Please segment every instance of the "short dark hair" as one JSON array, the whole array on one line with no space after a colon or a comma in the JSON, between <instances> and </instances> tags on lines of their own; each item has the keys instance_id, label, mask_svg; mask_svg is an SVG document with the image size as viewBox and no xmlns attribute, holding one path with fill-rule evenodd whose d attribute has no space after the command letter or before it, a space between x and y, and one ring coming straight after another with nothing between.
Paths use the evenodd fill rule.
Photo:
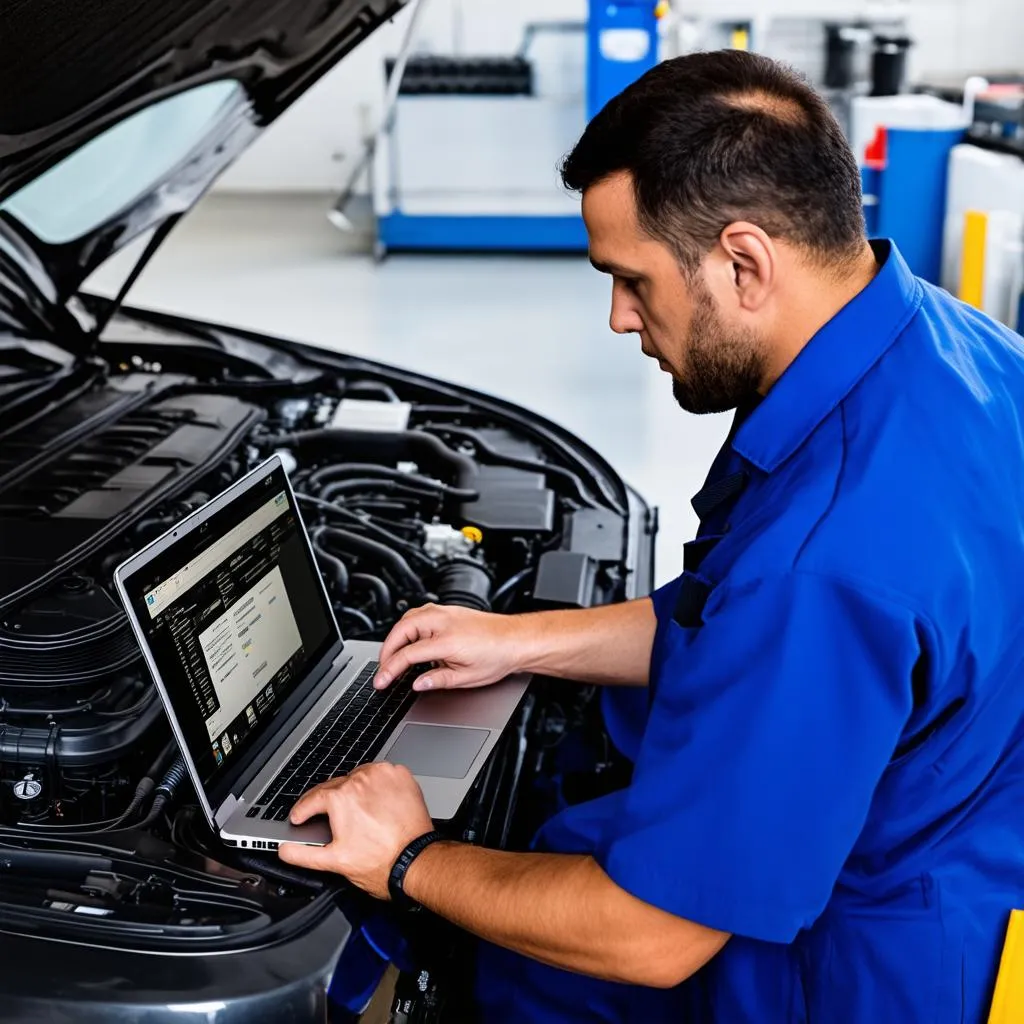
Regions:
<instances>
[{"instance_id":1,"label":"short dark hair","mask_svg":"<svg viewBox=\"0 0 1024 1024\"><path fill-rule=\"evenodd\" d=\"M794 69L760 55L733 50L689 54L659 64L609 102L592 120L561 168L565 187L580 192L622 170L631 174L640 224L647 233L674 248L684 269L692 272L728 223L748 219L772 236L799 245L824 265L846 264L862 250L865 236L859 167L836 119L822 97Z\"/></svg>"}]
</instances>

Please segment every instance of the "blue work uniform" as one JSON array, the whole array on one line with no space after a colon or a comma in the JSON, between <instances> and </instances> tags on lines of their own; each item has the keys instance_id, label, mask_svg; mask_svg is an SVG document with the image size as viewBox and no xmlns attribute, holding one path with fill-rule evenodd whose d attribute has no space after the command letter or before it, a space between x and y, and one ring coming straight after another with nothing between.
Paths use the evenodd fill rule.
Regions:
<instances>
[{"instance_id":1,"label":"blue work uniform","mask_svg":"<svg viewBox=\"0 0 1024 1024\"><path fill-rule=\"evenodd\" d=\"M642 733L621 740L636 760L629 788L561 812L540 831L540 849L591 854L622 889L669 913L734 935L710 964L676 989L656 990L598 981L554 969L487 945L481 949L477 995L486 1022L583 1021L874 1024L972 1024L985 1021L1010 909L1024 906L1024 340L912 275L893 244L873 243L879 268L874 280L815 335L756 408L744 410L695 505L702 519L700 535L686 548L684 574L652 595L658 622Z\"/></svg>"}]
</instances>

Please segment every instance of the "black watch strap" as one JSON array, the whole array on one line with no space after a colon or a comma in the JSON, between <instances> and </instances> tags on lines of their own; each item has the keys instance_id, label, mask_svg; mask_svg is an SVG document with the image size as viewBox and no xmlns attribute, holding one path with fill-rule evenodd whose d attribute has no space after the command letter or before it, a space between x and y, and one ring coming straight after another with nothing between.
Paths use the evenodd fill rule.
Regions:
<instances>
[{"instance_id":1,"label":"black watch strap","mask_svg":"<svg viewBox=\"0 0 1024 1024\"><path fill-rule=\"evenodd\" d=\"M404 892L404 882L406 874L410 866L418 855L431 844L444 838L438 831L434 830L420 836L408 844L397 858L391 870L388 881L388 890L393 903L399 910L410 910L420 905Z\"/></svg>"}]
</instances>

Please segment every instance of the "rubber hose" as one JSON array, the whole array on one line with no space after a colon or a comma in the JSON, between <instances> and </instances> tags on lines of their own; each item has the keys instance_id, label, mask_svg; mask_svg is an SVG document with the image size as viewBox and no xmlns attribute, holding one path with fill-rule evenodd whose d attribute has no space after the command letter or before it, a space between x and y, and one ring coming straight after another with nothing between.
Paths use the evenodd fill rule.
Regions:
<instances>
[{"instance_id":1,"label":"rubber hose","mask_svg":"<svg viewBox=\"0 0 1024 1024\"><path fill-rule=\"evenodd\" d=\"M469 559L451 559L441 564L431 582L441 604L455 605L483 611L491 611L490 597L493 586L493 579L485 567Z\"/></svg>"},{"instance_id":2,"label":"rubber hose","mask_svg":"<svg viewBox=\"0 0 1024 1024\"><path fill-rule=\"evenodd\" d=\"M353 526L365 531L371 538L375 538L387 545L392 545L405 553L405 557L413 559L431 568L435 561L407 541L390 531L363 518L350 509L330 503L306 494L296 493L297 500L311 505L348 522Z\"/></svg>"},{"instance_id":3,"label":"rubber hose","mask_svg":"<svg viewBox=\"0 0 1024 1024\"><path fill-rule=\"evenodd\" d=\"M351 577L351 583L354 590L358 586L369 590L374 600L379 619L385 619L389 617L393 608L393 599L390 589L384 581L378 576L366 573L354 573Z\"/></svg>"},{"instance_id":4,"label":"rubber hose","mask_svg":"<svg viewBox=\"0 0 1024 1024\"><path fill-rule=\"evenodd\" d=\"M375 624L366 614L359 610L348 606L342 606L339 610L340 617L346 616L357 621L362 627L368 631L372 631L376 628Z\"/></svg>"},{"instance_id":5,"label":"rubber hose","mask_svg":"<svg viewBox=\"0 0 1024 1024\"><path fill-rule=\"evenodd\" d=\"M473 444L478 453L483 453L493 463L538 473L564 482L570 485L575 493L575 497L583 504L596 509L602 509L606 507L588 493L582 480L577 474L570 470L533 459L507 455L496 450L477 432L463 427L440 424L427 424L427 429L435 429L469 441Z\"/></svg>"},{"instance_id":6,"label":"rubber hose","mask_svg":"<svg viewBox=\"0 0 1024 1024\"><path fill-rule=\"evenodd\" d=\"M324 484L356 473L364 477L377 477L424 489L441 491L461 500L474 500L479 497L478 492L458 489L432 478L416 473L407 473L392 467L355 463L344 463L323 467L309 475L307 486L315 490Z\"/></svg>"},{"instance_id":7,"label":"rubber hose","mask_svg":"<svg viewBox=\"0 0 1024 1024\"><path fill-rule=\"evenodd\" d=\"M413 461L431 471L445 470L460 489L477 491L478 463L469 456L454 450L436 435L420 431L382 432L321 428L264 438L263 445L270 447L288 446L294 448L345 448L345 456L349 461L378 464Z\"/></svg>"},{"instance_id":8,"label":"rubber hose","mask_svg":"<svg viewBox=\"0 0 1024 1024\"><path fill-rule=\"evenodd\" d=\"M234 859L248 869L258 874L316 891L322 891L325 886L324 880L314 877L310 877L282 862L270 860L239 853L234 853Z\"/></svg>"},{"instance_id":9,"label":"rubber hose","mask_svg":"<svg viewBox=\"0 0 1024 1024\"><path fill-rule=\"evenodd\" d=\"M373 476L366 476L327 484L321 489L322 500L333 501L340 497L355 493L370 492L388 495L399 495L414 498L420 501L425 499L439 501L445 498L453 498L461 502L474 501L479 497L478 492L451 488L440 489L419 486Z\"/></svg>"},{"instance_id":10,"label":"rubber hose","mask_svg":"<svg viewBox=\"0 0 1024 1024\"><path fill-rule=\"evenodd\" d=\"M417 599L422 599L426 592L424 581L401 555L384 544L345 530L332 527L324 527L319 536L324 543L358 555L374 559L384 566L401 586L403 591L408 591Z\"/></svg>"},{"instance_id":11,"label":"rubber hose","mask_svg":"<svg viewBox=\"0 0 1024 1024\"><path fill-rule=\"evenodd\" d=\"M321 569L331 576L338 596L343 596L349 591L350 577L347 566L333 554L325 549L320 542L320 535L326 527L318 527L312 533L311 539L314 549L316 559Z\"/></svg>"}]
</instances>

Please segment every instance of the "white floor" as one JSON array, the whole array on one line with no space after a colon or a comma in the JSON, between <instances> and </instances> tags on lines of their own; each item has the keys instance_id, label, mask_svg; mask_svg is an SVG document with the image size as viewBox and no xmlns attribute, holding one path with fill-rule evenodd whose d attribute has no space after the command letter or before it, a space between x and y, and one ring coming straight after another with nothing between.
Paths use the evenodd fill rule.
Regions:
<instances>
[{"instance_id":1,"label":"white floor","mask_svg":"<svg viewBox=\"0 0 1024 1024\"><path fill-rule=\"evenodd\" d=\"M502 396L557 421L601 452L662 513L656 576L662 582L680 571L682 545L697 527L688 499L697 491L727 429L727 417L690 417L673 402L669 379L640 354L638 338L616 336L607 327L609 284L581 257L392 256L380 265L357 251L325 221L328 200L214 196L192 213L170 238L130 294L129 303L247 327L401 365ZM117 289L126 261L120 258L104 267L89 286L106 293Z\"/></svg>"}]
</instances>

